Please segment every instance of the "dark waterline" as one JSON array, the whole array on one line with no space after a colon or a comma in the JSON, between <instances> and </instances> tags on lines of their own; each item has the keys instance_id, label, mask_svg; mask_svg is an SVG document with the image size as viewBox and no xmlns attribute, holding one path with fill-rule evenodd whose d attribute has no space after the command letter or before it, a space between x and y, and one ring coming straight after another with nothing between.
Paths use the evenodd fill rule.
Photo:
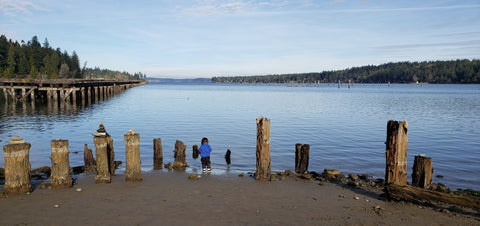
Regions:
<instances>
[{"instance_id":1,"label":"dark waterline","mask_svg":"<svg viewBox=\"0 0 480 226\"><path fill-rule=\"evenodd\" d=\"M480 140L480 85L474 85L370 85L356 84L349 90L346 85L339 89L336 84L307 87L296 87L257 85L236 85L214 84L188 85L149 84L131 89L108 100L95 103L85 108L69 106L52 110L37 103L33 112L29 103L25 106L21 103L5 105L0 97L0 144L6 145L11 137L19 135L32 144L30 159L33 168L50 164L50 140L60 138L69 140L71 166L83 165L83 147L85 143L94 150L92 133L98 128L98 124L101 120L114 140L116 159L124 161L125 146L122 135L133 127L141 136L141 148L142 170L153 170L153 138L161 138L164 152L164 162L172 162L175 140L182 140L187 146L187 159L192 171L201 167L200 159L191 159L191 145L199 144L202 137L208 137L213 148L212 165L216 171L250 172L255 171L256 117L263 116L271 119L271 148L272 170L281 171L294 168L294 143L308 143L311 147L309 171L321 171L326 168L335 168L345 173L367 173L376 177L383 177L385 169L385 150L386 124L389 119L409 122L408 171L410 175L414 157L420 153L433 158L434 176L442 174L443 178L434 177L434 182L443 183L452 188L471 188L480 190ZM232 164L227 166L223 157L228 148L232 151ZM4 166L4 159L0 158L0 167Z\"/></svg>"}]
</instances>

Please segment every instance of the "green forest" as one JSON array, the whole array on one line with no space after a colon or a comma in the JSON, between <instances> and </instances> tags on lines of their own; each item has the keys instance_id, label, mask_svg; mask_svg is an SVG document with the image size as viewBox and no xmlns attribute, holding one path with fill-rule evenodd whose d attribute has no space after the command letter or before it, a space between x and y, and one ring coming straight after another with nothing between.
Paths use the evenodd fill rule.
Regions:
<instances>
[{"instance_id":1,"label":"green forest","mask_svg":"<svg viewBox=\"0 0 480 226\"><path fill-rule=\"evenodd\" d=\"M436 61L414 62L408 62L388 63L377 66L369 66L355 67L343 70L305 73L252 76L212 77L212 82L221 83L317 83L334 83L341 82L346 83L350 81L356 83L425 83L448 84L480 84L480 60L453 60L451 61Z\"/></svg>"},{"instance_id":2,"label":"green forest","mask_svg":"<svg viewBox=\"0 0 480 226\"><path fill-rule=\"evenodd\" d=\"M101 69L97 67L93 68L87 68L85 63L81 69L79 57L74 50L70 56L67 51L63 51L59 48L54 49L49 43L46 37L43 45L39 42L37 36L32 37L32 39L26 42L22 40L21 42L8 40L5 35L0 35L0 78L19 78L42 79L75 78L83 78L92 79L96 78L109 79L119 79L123 80L132 79L142 79L147 78L145 74L139 73L131 74L127 72L123 72Z\"/></svg>"}]
</instances>

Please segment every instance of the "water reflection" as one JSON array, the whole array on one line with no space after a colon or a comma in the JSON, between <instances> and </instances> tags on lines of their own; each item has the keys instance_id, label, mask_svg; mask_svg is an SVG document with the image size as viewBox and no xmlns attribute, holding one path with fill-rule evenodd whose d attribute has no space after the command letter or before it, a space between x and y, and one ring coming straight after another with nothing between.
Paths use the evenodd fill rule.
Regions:
<instances>
[{"instance_id":1,"label":"water reflection","mask_svg":"<svg viewBox=\"0 0 480 226\"><path fill-rule=\"evenodd\" d=\"M442 179L433 179L450 187L472 187L474 183L480 190L480 180L476 174L480 169L477 163L480 159L478 136L480 132L480 86L408 85L372 85L356 84L350 89L324 85L313 87L263 86L259 85L241 86L219 84L205 85L166 85L150 84L133 89L104 101L74 105L55 105L37 102L32 106L29 102L5 105L0 99L0 142L3 146L11 136L20 136L33 145L30 160L34 168L49 164L50 140L57 138L68 139L71 151L70 160L72 166L83 164L82 152L85 144L93 148L92 134L98 127L98 123L102 121L113 138L117 160L125 160L123 135L132 128L142 135L140 141L142 168L153 169L153 139L161 137L165 163L172 162L175 140L185 142L189 151L204 136L210 137L212 148L212 166L216 169L226 169L246 172L255 170L256 117L263 116L271 119L271 148L272 170L294 169L294 143L307 143L311 148L309 170L320 171L326 168L336 168L345 173L368 173L376 177L382 177L385 170L384 150L387 120L407 120L409 124L409 147L407 167L411 170L414 155L423 154L433 158L435 173L443 175ZM188 163L192 168L201 168L200 160L189 154ZM230 165L225 157L226 149L232 150ZM0 157L0 167L4 163Z\"/></svg>"}]
</instances>

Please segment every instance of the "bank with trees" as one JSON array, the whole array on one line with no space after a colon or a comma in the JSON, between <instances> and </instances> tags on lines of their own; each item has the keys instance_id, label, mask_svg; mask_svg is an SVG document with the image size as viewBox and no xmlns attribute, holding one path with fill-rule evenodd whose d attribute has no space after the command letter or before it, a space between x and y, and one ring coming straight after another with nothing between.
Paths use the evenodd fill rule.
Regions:
<instances>
[{"instance_id":1,"label":"bank with trees","mask_svg":"<svg viewBox=\"0 0 480 226\"><path fill-rule=\"evenodd\" d=\"M455 84L480 84L480 60L465 60L435 61L413 62L406 62L388 63L376 66L371 65L359 67L355 67L343 70L290 74L259 75L257 76L235 76L213 77L211 82L224 83L316 83L333 83L342 82L346 83L350 81L356 83L418 83Z\"/></svg>"},{"instance_id":2,"label":"bank with trees","mask_svg":"<svg viewBox=\"0 0 480 226\"><path fill-rule=\"evenodd\" d=\"M79 57L75 51L70 55L67 51L52 47L46 38L42 45L36 35L32 39L26 42L22 40L20 42L9 39L4 35L0 35L0 78L24 78L37 79L80 78L127 79L145 79L146 75L142 73L131 74L127 72L123 72L105 69L101 69L97 67L93 68L87 68L87 61L81 68Z\"/></svg>"}]
</instances>

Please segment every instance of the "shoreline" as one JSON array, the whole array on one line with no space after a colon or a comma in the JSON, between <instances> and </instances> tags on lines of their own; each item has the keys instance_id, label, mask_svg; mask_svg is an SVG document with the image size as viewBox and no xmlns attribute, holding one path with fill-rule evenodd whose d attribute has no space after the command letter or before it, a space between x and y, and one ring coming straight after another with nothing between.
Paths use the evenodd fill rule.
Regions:
<instances>
[{"instance_id":1,"label":"shoreline","mask_svg":"<svg viewBox=\"0 0 480 226\"><path fill-rule=\"evenodd\" d=\"M23 194L13 195L0 199L0 218L4 225L32 225L45 224L54 225L68 222L85 225L98 224L154 225L172 223L182 225L191 225L232 224L236 225L257 224L301 225L324 224L371 224L394 225L429 224L449 225L453 224L476 225L480 224L480 216L474 212L459 213L439 208L399 202L385 202L381 195L382 191L373 187L358 188L327 182L289 177L285 180L260 182L246 175L241 177L234 173L219 175L199 175L198 180L189 180L188 176L192 173L161 170L157 171L142 172L143 180L139 182L125 182L125 174L112 175L112 182L108 184L95 184L94 174L80 174L72 188L64 189L36 188L30 195Z\"/></svg>"}]
</instances>

